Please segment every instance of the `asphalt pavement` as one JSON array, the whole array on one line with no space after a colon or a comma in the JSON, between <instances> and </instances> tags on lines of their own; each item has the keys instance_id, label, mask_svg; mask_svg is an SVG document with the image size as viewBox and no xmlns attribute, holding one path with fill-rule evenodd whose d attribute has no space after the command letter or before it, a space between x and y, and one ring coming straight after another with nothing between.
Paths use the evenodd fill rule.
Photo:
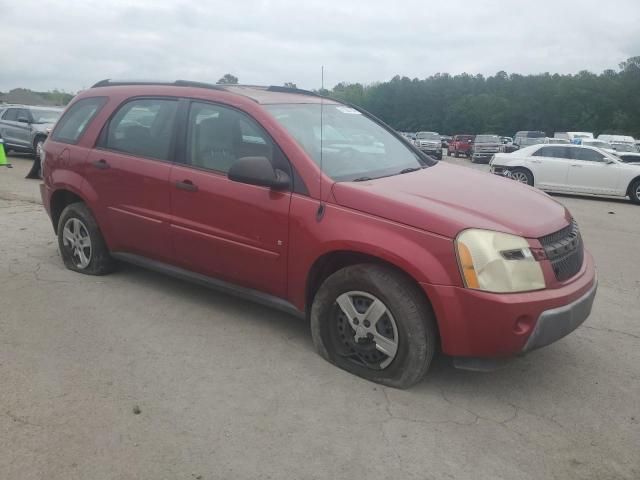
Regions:
<instances>
[{"instance_id":1,"label":"asphalt pavement","mask_svg":"<svg viewBox=\"0 0 640 480\"><path fill-rule=\"evenodd\" d=\"M438 357L426 379L408 391L390 389L359 379L326 363L314 352L307 324L285 314L129 265L106 277L83 276L64 269L51 225L38 200L38 182L24 179L31 160L12 158L15 169L0 169L0 478L21 480L203 479L640 479L640 221L640 208L624 201L565 196L554 196L573 212L597 264L600 284L592 315L577 331L555 344L513 361L505 368L488 374L455 370L447 357ZM444 160L469 165L468 160Z\"/></svg>"}]
</instances>

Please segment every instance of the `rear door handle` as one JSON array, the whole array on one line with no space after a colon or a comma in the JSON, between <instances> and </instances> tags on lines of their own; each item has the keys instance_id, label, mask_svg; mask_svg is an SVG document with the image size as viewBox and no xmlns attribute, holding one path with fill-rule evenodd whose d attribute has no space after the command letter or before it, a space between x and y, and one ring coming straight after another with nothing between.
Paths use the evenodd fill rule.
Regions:
<instances>
[{"instance_id":1,"label":"rear door handle","mask_svg":"<svg viewBox=\"0 0 640 480\"><path fill-rule=\"evenodd\" d=\"M199 189L198 188L191 180L182 180L184 181L179 181L175 184L178 189L191 192L195 192Z\"/></svg>"},{"instance_id":2,"label":"rear door handle","mask_svg":"<svg viewBox=\"0 0 640 480\"><path fill-rule=\"evenodd\" d=\"M576 164L571 164L572 167L582 168L582 165Z\"/></svg>"},{"instance_id":3,"label":"rear door handle","mask_svg":"<svg viewBox=\"0 0 640 480\"><path fill-rule=\"evenodd\" d=\"M108 162L105 161L107 160L101 159L100 160L94 161L93 164L96 168L101 169L106 169L110 168L110 166Z\"/></svg>"}]
</instances>

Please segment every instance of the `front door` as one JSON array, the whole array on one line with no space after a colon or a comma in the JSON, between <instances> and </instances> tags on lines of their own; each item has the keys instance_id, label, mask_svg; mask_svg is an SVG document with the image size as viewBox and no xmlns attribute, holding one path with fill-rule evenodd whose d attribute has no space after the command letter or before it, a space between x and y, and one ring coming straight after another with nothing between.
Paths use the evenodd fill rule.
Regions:
<instances>
[{"instance_id":1,"label":"front door","mask_svg":"<svg viewBox=\"0 0 640 480\"><path fill-rule=\"evenodd\" d=\"M111 251L136 254L161 261L170 261L172 257L169 229L170 203L169 178L173 153L174 126L178 101L170 98L147 98L131 100L121 106L100 135L97 147L91 151L86 166L87 183L94 189L97 197L95 212Z\"/></svg>"},{"instance_id":2,"label":"front door","mask_svg":"<svg viewBox=\"0 0 640 480\"><path fill-rule=\"evenodd\" d=\"M571 149L573 154L573 160L570 164L568 181L574 191L582 193L601 194L617 194L617 186L620 176L620 171L617 163L608 163L605 155L591 148L586 148L576 147Z\"/></svg>"},{"instance_id":3,"label":"front door","mask_svg":"<svg viewBox=\"0 0 640 480\"><path fill-rule=\"evenodd\" d=\"M567 147L559 146L542 146L532 156L527 159L526 164L533 173L536 187L546 189L563 191L567 190L567 179L570 156Z\"/></svg>"},{"instance_id":4,"label":"front door","mask_svg":"<svg viewBox=\"0 0 640 480\"><path fill-rule=\"evenodd\" d=\"M190 107L185 135L185 164L173 166L170 177L172 212L171 230L176 258L175 262L187 269L239 285L282 297L286 295L286 277L288 234L288 221L291 192L272 191L268 188L233 182L227 178L227 171L236 159L246 156L266 156L277 168L290 169L280 150L262 128L249 116L229 107L194 101Z\"/></svg>"}]
</instances>

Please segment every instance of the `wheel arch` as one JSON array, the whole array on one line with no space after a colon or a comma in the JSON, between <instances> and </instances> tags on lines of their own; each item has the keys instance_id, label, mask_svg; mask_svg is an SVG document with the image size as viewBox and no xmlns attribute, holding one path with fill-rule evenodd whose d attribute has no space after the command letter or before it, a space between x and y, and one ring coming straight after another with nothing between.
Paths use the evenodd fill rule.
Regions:
<instances>
[{"instance_id":1,"label":"wheel arch","mask_svg":"<svg viewBox=\"0 0 640 480\"><path fill-rule=\"evenodd\" d=\"M637 175L637 176L631 179L627 187L626 194L631 197L631 193L632 187L636 182L640 181L640 175Z\"/></svg>"},{"instance_id":2,"label":"wheel arch","mask_svg":"<svg viewBox=\"0 0 640 480\"><path fill-rule=\"evenodd\" d=\"M58 225L60 217L64 209L70 204L80 202L87 204L86 200L78 193L69 189L63 188L57 190L51 195L50 204L50 216L53 226L55 232L58 233Z\"/></svg>"},{"instance_id":3,"label":"wheel arch","mask_svg":"<svg viewBox=\"0 0 640 480\"><path fill-rule=\"evenodd\" d=\"M312 304L316 293L322 284L330 275L343 268L353 265L367 263L385 266L399 273L412 283L422 295L433 313L437 337L436 343L440 349L441 339L439 324L433 305L429 297L415 277L404 268L390 261L371 254L349 250L335 250L325 253L316 259L311 268L307 277L305 296L305 316L309 319Z\"/></svg>"}]
</instances>

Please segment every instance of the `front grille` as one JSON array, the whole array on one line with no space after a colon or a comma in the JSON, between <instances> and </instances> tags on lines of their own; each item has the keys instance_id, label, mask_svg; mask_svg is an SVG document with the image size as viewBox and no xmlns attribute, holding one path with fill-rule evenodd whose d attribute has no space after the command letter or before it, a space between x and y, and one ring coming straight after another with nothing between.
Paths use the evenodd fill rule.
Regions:
<instances>
[{"instance_id":1,"label":"front grille","mask_svg":"<svg viewBox=\"0 0 640 480\"><path fill-rule=\"evenodd\" d=\"M574 219L571 224L559 231L540 238L539 240L546 253L547 257L550 261L556 277L560 281L564 281L572 277L577 274L582 266L584 258L584 249L582 240L578 226Z\"/></svg>"}]
</instances>

